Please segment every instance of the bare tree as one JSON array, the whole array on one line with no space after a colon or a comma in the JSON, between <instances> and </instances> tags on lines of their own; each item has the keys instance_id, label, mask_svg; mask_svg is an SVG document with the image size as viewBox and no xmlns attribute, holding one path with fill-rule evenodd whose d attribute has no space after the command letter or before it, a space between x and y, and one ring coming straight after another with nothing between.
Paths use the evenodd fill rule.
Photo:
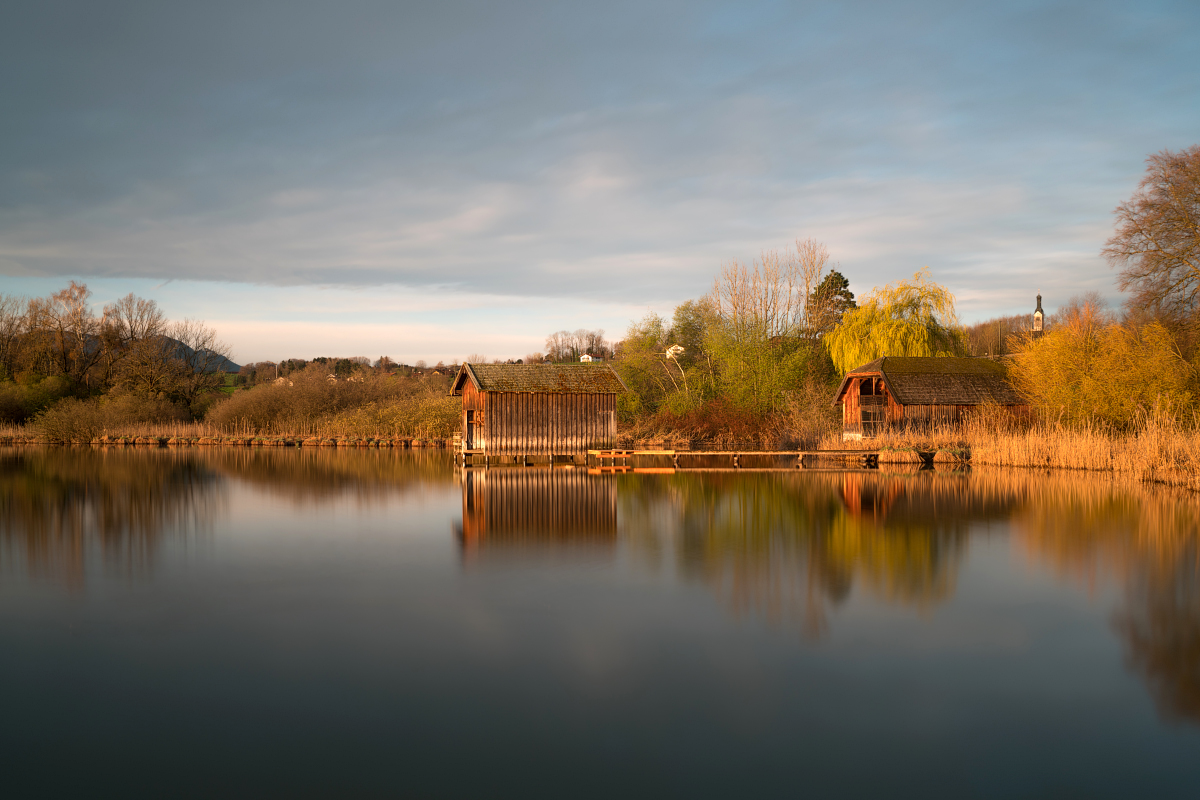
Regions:
<instances>
[{"instance_id":1,"label":"bare tree","mask_svg":"<svg viewBox=\"0 0 1200 800\"><path fill-rule=\"evenodd\" d=\"M570 333L564 330L553 333L548 336L545 343L546 357L553 361L558 362L568 360L571 348L570 339Z\"/></svg>"},{"instance_id":2,"label":"bare tree","mask_svg":"<svg viewBox=\"0 0 1200 800\"><path fill-rule=\"evenodd\" d=\"M27 327L55 372L64 376L76 383L88 383L90 369L100 360L103 353L100 337L102 321L93 314L90 303L91 292L86 285L71 281L68 287L55 293L48 298L30 301L27 313Z\"/></svg>"},{"instance_id":3,"label":"bare tree","mask_svg":"<svg viewBox=\"0 0 1200 800\"><path fill-rule=\"evenodd\" d=\"M146 300L131 293L104 308L104 318L116 333L119 341L124 344L161 335L165 330L167 323L165 316L153 300Z\"/></svg>"},{"instance_id":4,"label":"bare tree","mask_svg":"<svg viewBox=\"0 0 1200 800\"><path fill-rule=\"evenodd\" d=\"M224 384L224 371L229 361L230 347L218 339L216 331L199 320L186 319L171 326L170 337L177 341L187 368L180 390L181 399L192 405L204 394Z\"/></svg>"},{"instance_id":5,"label":"bare tree","mask_svg":"<svg viewBox=\"0 0 1200 800\"><path fill-rule=\"evenodd\" d=\"M141 344L163 336L168 323L164 314L153 300L146 300L131 293L104 307L102 338L103 346L104 383L110 383L118 373L120 363L135 347L140 349L139 357L145 356L146 346Z\"/></svg>"},{"instance_id":6,"label":"bare tree","mask_svg":"<svg viewBox=\"0 0 1200 800\"><path fill-rule=\"evenodd\" d=\"M126 349L114 372L115 382L126 391L142 396L179 401L184 399L181 388L186 382L189 369L184 359L180 357L179 344L163 333L153 336L133 341Z\"/></svg>"},{"instance_id":7,"label":"bare tree","mask_svg":"<svg viewBox=\"0 0 1200 800\"><path fill-rule=\"evenodd\" d=\"M829 258L826 247L812 239L795 241L795 252L764 251L758 260L747 264L734 261L724 266L715 281L709 299L716 313L738 340L766 340L783 337L793 337L808 329L810 313L815 311L810 299L821 278Z\"/></svg>"},{"instance_id":8,"label":"bare tree","mask_svg":"<svg viewBox=\"0 0 1200 800\"><path fill-rule=\"evenodd\" d=\"M1128 301L1132 311L1144 311L1168 323L1178 324L1195 319L1200 307L1200 144L1177 152L1164 150L1147 158L1147 171L1130 200L1119 205L1115 211L1117 222L1115 233L1107 242L1102 254L1115 266L1121 266L1118 278L1119 289L1133 293Z\"/></svg>"},{"instance_id":9,"label":"bare tree","mask_svg":"<svg viewBox=\"0 0 1200 800\"><path fill-rule=\"evenodd\" d=\"M13 377L16 370L19 344L25 322L25 309L28 301L15 296L0 294L0 378Z\"/></svg>"}]
</instances>

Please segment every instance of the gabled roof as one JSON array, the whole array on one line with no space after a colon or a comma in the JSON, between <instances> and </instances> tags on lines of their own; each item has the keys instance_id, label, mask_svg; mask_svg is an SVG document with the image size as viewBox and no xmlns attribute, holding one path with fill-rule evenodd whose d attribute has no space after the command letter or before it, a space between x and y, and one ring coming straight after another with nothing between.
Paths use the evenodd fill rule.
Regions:
<instances>
[{"instance_id":1,"label":"gabled roof","mask_svg":"<svg viewBox=\"0 0 1200 800\"><path fill-rule=\"evenodd\" d=\"M614 394L626 391L626 387L609 365L580 363L528 365L508 364L468 364L464 363L451 387L451 395L461 395L465 382L469 379L477 390L485 392L519 392L593 394Z\"/></svg>"},{"instance_id":2,"label":"gabled roof","mask_svg":"<svg viewBox=\"0 0 1200 800\"><path fill-rule=\"evenodd\" d=\"M840 385L834 403L841 401L852 379L866 375L878 375L882 377L889 392L896 401L903 405L977 405L987 402L993 402L1003 405L1023 405L1027 403L1009 384L1005 367L997 362L980 358L938 357L883 357L851 370Z\"/></svg>"}]
</instances>

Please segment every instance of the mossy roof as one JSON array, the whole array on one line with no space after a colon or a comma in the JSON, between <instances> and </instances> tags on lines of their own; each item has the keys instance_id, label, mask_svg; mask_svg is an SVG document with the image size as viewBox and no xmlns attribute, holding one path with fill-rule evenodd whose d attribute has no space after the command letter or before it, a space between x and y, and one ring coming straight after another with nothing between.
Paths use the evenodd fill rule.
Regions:
<instances>
[{"instance_id":1,"label":"mossy roof","mask_svg":"<svg viewBox=\"0 0 1200 800\"><path fill-rule=\"evenodd\" d=\"M1003 364L988 359L951 357L882 357L848 372L839 389L834 403L841 401L853 378L874 374L881 376L890 394L902 405L977 405L992 402L1002 405L1023 405L1027 402L1019 395L1007 380L1007 372Z\"/></svg>"},{"instance_id":2,"label":"mossy roof","mask_svg":"<svg viewBox=\"0 0 1200 800\"><path fill-rule=\"evenodd\" d=\"M451 395L460 395L466 381L470 380L477 390L485 392L522 392L572 394L617 394L626 390L620 379L608 364L543 364L529 365L507 364L463 364L451 387Z\"/></svg>"}]
</instances>

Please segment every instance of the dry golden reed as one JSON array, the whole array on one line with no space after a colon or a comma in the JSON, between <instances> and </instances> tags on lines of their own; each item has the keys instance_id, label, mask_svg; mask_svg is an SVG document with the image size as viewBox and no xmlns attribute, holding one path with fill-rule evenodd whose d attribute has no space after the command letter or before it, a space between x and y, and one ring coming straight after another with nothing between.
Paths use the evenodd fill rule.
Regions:
<instances>
[{"instance_id":1,"label":"dry golden reed","mask_svg":"<svg viewBox=\"0 0 1200 800\"><path fill-rule=\"evenodd\" d=\"M891 431L879 437L859 442L843 442L837 434L825 437L821 446L826 449L846 448L870 450L935 453L935 459L969 461L972 465L1108 472L1123 479L1179 486L1200 491L1200 428L1193 422L1183 422L1161 411L1146 416L1127 430L1114 430L1095 423L1074 427L1048 422L1021 424L984 413L974 415L962 423L931 430Z\"/></svg>"}]
</instances>

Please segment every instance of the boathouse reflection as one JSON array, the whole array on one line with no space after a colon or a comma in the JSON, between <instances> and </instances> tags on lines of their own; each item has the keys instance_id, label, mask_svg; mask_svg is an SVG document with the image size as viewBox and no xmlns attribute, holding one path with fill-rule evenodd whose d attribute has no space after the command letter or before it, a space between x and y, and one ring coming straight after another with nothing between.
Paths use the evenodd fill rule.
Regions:
<instances>
[{"instance_id":1,"label":"boathouse reflection","mask_svg":"<svg viewBox=\"0 0 1200 800\"><path fill-rule=\"evenodd\" d=\"M617 490L614 475L589 475L585 470L536 468L462 469L462 525L457 530L464 560L475 559L488 552L579 549L613 551L617 539Z\"/></svg>"}]
</instances>

